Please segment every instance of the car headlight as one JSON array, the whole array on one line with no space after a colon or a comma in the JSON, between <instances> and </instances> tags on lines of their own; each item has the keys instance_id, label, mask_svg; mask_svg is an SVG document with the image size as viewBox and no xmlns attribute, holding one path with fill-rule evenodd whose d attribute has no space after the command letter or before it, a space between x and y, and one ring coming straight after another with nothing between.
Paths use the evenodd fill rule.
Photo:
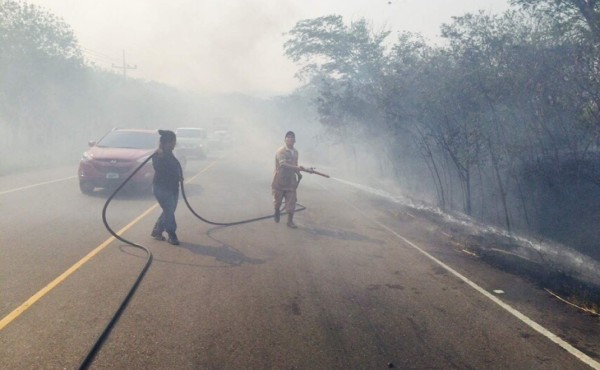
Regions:
<instances>
[{"instance_id":1,"label":"car headlight","mask_svg":"<svg viewBox=\"0 0 600 370\"><path fill-rule=\"evenodd\" d=\"M81 160L88 161L86 160L91 160L93 159L93 155L89 153L86 151L87 152L83 152Z\"/></svg>"}]
</instances>

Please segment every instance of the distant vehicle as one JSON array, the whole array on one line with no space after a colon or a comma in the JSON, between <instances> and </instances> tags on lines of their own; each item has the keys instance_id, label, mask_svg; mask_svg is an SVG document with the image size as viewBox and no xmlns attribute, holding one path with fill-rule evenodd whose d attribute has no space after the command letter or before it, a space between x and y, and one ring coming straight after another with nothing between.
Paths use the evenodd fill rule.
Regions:
<instances>
[{"instance_id":1,"label":"distant vehicle","mask_svg":"<svg viewBox=\"0 0 600 370\"><path fill-rule=\"evenodd\" d=\"M193 158L202 159L206 158L208 150L208 141L206 129L193 127L182 127L175 130L177 137L177 145L180 151L188 158Z\"/></svg>"},{"instance_id":2,"label":"distant vehicle","mask_svg":"<svg viewBox=\"0 0 600 370\"><path fill-rule=\"evenodd\" d=\"M228 129L217 129L213 131L213 132L210 138L210 144L211 148L218 149L225 149L229 147L233 143L233 139L231 134Z\"/></svg>"},{"instance_id":3,"label":"distant vehicle","mask_svg":"<svg viewBox=\"0 0 600 370\"><path fill-rule=\"evenodd\" d=\"M96 187L105 188L117 186L126 178L145 160L158 148L159 136L157 130L123 129L113 129L97 141L90 141L88 150L84 152L79 164L78 172L80 189L82 193L89 194L93 192ZM154 171L150 160L131 180L133 185L144 190L151 189Z\"/></svg>"}]
</instances>

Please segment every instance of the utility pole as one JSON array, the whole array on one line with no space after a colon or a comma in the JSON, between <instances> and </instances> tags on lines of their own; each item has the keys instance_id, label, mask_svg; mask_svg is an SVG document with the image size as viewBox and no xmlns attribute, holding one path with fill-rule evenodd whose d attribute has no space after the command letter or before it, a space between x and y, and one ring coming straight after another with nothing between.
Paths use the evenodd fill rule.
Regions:
<instances>
[{"instance_id":1,"label":"utility pole","mask_svg":"<svg viewBox=\"0 0 600 370\"><path fill-rule=\"evenodd\" d=\"M122 66L114 65L113 63L112 67L115 68L119 68L123 70L123 76L125 80L127 77L127 70L130 69L137 69L137 65L133 65L133 66L126 64L125 55L125 50L123 50L123 62Z\"/></svg>"}]
</instances>

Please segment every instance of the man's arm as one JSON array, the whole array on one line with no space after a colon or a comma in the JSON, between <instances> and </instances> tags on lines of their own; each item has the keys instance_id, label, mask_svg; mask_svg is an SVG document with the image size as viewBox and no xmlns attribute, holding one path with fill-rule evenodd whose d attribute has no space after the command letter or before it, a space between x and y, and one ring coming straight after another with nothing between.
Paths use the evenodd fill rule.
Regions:
<instances>
[{"instance_id":1,"label":"man's arm","mask_svg":"<svg viewBox=\"0 0 600 370\"><path fill-rule=\"evenodd\" d=\"M297 166L287 162L280 162L280 166L283 167L294 169L296 172L303 171L306 169L302 166Z\"/></svg>"}]
</instances>

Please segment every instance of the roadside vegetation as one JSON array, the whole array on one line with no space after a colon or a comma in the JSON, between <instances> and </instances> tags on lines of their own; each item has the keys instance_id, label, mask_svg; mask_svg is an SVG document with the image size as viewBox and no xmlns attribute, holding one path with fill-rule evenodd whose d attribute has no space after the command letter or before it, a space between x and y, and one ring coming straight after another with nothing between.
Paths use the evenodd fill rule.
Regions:
<instances>
[{"instance_id":1,"label":"roadside vegetation","mask_svg":"<svg viewBox=\"0 0 600 370\"><path fill-rule=\"evenodd\" d=\"M483 12L454 18L441 28L442 42L433 45L418 34L404 33L393 35L388 31L378 31L365 19L345 23L342 17L334 15L300 21L288 32L285 54L299 65L298 77L306 83L305 91L313 97L323 127L344 145L349 158L359 158L363 152L376 150L380 159L380 176L392 178L409 192L431 200L444 210L462 212L478 220L500 226L510 232L519 232L551 238L573 247L590 257L600 260L600 233L597 224L600 217L600 109L600 6L596 1L513 0L512 9L500 15L490 15Z\"/></svg>"}]
</instances>

